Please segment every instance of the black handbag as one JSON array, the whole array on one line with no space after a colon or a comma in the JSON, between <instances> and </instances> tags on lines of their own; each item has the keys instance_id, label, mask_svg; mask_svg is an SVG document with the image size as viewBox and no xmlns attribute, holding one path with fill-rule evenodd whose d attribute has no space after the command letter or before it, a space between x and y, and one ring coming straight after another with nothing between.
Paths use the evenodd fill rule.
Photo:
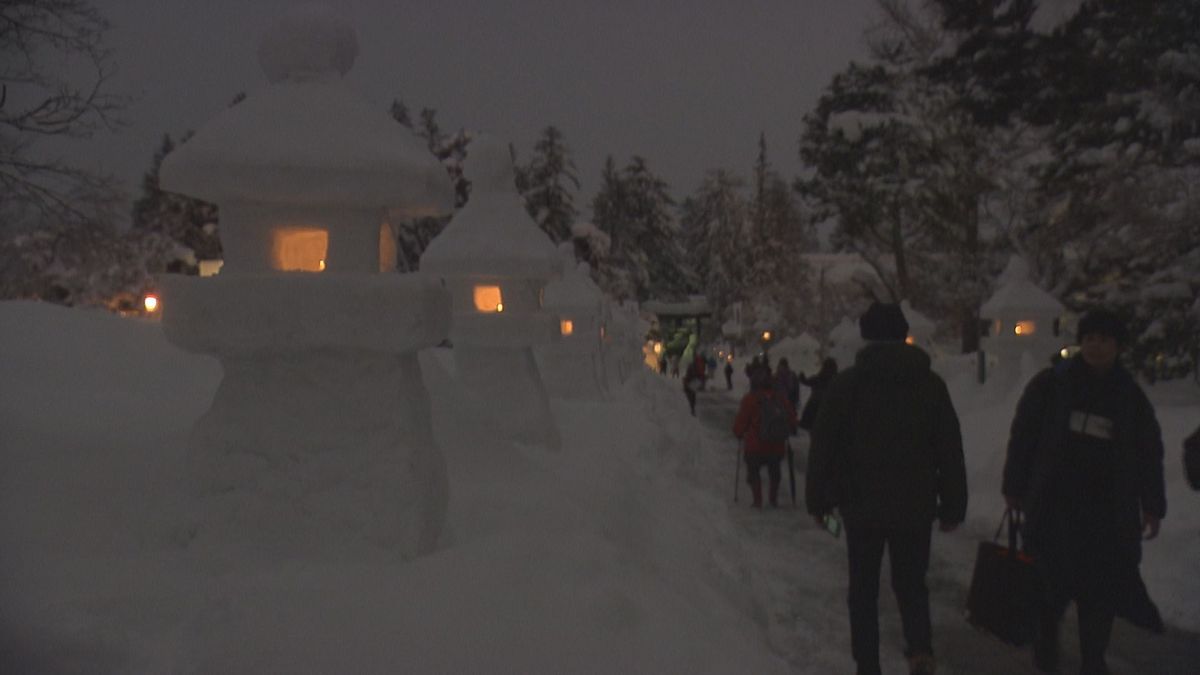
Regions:
<instances>
[{"instance_id":1,"label":"black handbag","mask_svg":"<svg viewBox=\"0 0 1200 675\"><path fill-rule=\"evenodd\" d=\"M1021 512L1007 509L992 541L980 542L967 600L967 621L977 628L990 633L1005 643L1015 646L1022 646L1033 641L1037 629L1039 608L1043 585L1035 568L1033 559L1018 549L1018 537L1021 526ZM1008 529L1008 545L1004 546L996 542L1007 523Z\"/></svg>"}]
</instances>

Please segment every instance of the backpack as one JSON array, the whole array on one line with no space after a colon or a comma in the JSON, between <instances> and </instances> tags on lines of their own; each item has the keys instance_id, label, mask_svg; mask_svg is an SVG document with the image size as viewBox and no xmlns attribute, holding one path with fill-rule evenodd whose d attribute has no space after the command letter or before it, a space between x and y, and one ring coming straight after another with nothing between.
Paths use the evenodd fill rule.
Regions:
<instances>
[{"instance_id":1,"label":"backpack","mask_svg":"<svg viewBox=\"0 0 1200 675\"><path fill-rule=\"evenodd\" d=\"M773 395L759 396L759 417L758 436L759 440L767 442L784 442L788 440L791 434L791 425L784 405Z\"/></svg>"}]
</instances>

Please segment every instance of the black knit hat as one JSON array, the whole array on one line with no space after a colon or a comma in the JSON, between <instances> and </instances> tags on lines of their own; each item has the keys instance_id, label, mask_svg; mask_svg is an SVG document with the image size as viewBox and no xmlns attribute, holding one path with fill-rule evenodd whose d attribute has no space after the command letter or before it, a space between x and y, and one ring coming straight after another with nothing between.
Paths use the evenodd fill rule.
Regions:
<instances>
[{"instance_id":1,"label":"black knit hat","mask_svg":"<svg viewBox=\"0 0 1200 675\"><path fill-rule=\"evenodd\" d=\"M874 302L859 320L860 332L863 339L871 341L904 341L908 335L909 325L899 305Z\"/></svg>"},{"instance_id":2,"label":"black knit hat","mask_svg":"<svg viewBox=\"0 0 1200 675\"><path fill-rule=\"evenodd\" d=\"M1120 344L1126 344L1128 337L1127 330L1123 321L1116 313L1106 309L1095 309L1088 312L1080 319L1077 329L1077 339L1080 343L1086 334L1097 334L1114 338Z\"/></svg>"}]
</instances>

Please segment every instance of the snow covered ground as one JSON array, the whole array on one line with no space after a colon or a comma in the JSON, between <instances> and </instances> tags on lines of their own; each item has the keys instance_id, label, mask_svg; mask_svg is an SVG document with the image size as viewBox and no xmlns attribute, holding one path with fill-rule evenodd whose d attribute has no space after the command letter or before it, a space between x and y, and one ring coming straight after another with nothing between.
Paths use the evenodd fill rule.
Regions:
<instances>
[{"instance_id":1,"label":"snow covered ground","mask_svg":"<svg viewBox=\"0 0 1200 675\"><path fill-rule=\"evenodd\" d=\"M639 373L608 403L553 401L564 445L561 453L499 444L460 413L445 351L432 350L421 357L440 444L449 464L451 496L447 535L439 552L404 565L349 558L333 550L319 559L273 564L192 543L187 525L192 513L182 467L183 443L192 422L206 409L221 375L217 361L184 353L166 343L157 324L34 303L0 302L0 673L642 672L843 672L851 669L844 603L844 545L812 526L798 509L758 513L732 503L734 446L721 430L739 391L702 393L701 421L690 417L677 380ZM962 417L972 489L968 523L956 534L936 537L931 586L945 672L1009 672L1028 658L996 645L973 653L962 621L960 604L978 539L990 537L1002 509L997 487L1008 420L1018 392L982 390L950 362L945 368ZM1192 645L1200 628L1200 495L1189 491L1181 477L1180 441L1200 417L1200 392L1193 383L1150 388L1166 439L1169 511L1160 539L1147 545L1143 573L1178 641ZM897 629L884 597L884 658L898 659ZM991 670L954 664L993 653Z\"/></svg>"}]
</instances>

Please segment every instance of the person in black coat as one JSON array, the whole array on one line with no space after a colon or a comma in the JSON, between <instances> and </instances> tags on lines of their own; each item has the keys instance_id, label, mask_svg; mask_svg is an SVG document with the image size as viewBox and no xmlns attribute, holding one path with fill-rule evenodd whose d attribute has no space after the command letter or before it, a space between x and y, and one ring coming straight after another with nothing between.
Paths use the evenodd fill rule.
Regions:
<instances>
[{"instance_id":1,"label":"person in black coat","mask_svg":"<svg viewBox=\"0 0 1200 675\"><path fill-rule=\"evenodd\" d=\"M1002 489L1008 506L1025 512L1025 549L1034 556L1046 587L1034 650L1035 665L1045 673L1058 670L1058 622L1072 599L1078 608L1082 673L1108 673L1105 656L1114 617L1119 614L1148 629L1162 631L1161 618L1149 599L1138 572L1142 540L1155 538L1166 512L1161 431L1152 406L1132 376L1118 362L1119 351L1126 338L1125 326L1113 312L1098 309L1083 316L1077 329L1081 353L1039 373L1028 384L1018 404L1010 433Z\"/></svg>"},{"instance_id":2,"label":"person in black coat","mask_svg":"<svg viewBox=\"0 0 1200 675\"><path fill-rule=\"evenodd\" d=\"M904 343L909 326L898 305L875 303L860 319L861 335L871 343L858 352L855 364L833 379L820 406L813 432L806 478L806 506L819 523L836 509L843 518L848 546L850 624L852 652L860 674L879 674L878 594L882 559L886 547L891 564L892 585L899 605L912 673L932 674L934 667L929 599L925 582L930 556L932 523L937 519L943 532L953 531L964 519L967 505L967 483L959 422L944 381L930 369L930 357L922 350Z\"/></svg>"}]
</instances>

